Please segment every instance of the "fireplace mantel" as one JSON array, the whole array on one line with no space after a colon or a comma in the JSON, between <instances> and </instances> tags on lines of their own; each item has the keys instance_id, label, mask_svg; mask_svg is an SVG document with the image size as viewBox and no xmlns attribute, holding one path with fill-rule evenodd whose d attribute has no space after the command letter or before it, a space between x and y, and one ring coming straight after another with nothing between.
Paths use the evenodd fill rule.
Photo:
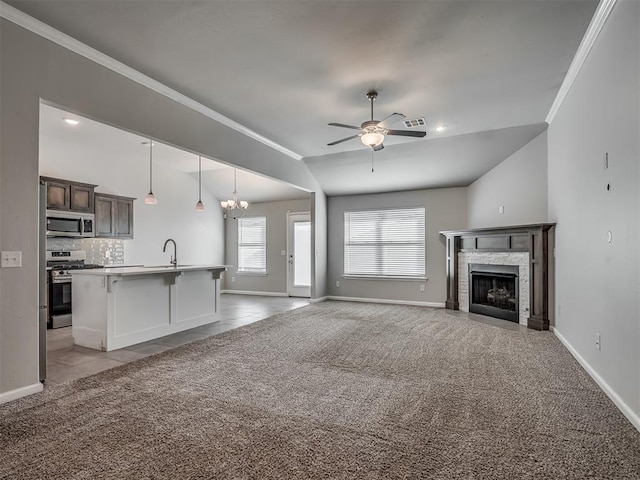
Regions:
<instances>
[{"instance_id":1,"label":"fireplace mantel","mask_svg":"<svg viewBox=\"0 0 640 480\"><path fill-rule=\"evenodd\" d=\"M549 330L549 262L550 258L549 231L554 227L556 223L542 223L538 224L439 232L446 240L446 259L447 293L446 308L455 310L459 309L458 294L458 253L463 252L529 252L530 290L530 314L527 327L537 330Z\"/></svg>"}]
</instances>

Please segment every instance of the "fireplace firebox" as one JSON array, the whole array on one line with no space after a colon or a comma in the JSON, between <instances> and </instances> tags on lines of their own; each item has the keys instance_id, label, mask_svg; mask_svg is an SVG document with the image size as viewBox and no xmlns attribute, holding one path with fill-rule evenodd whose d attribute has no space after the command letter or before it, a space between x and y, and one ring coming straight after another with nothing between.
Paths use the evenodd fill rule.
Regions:
<instances>
[{"instance_id":1,"label":"fireplace firebox","mask_svg":"<svg viewBox=\"0 0 640 480\"><path fill-rule=\"evenodd\" d=\"M519 323L519 298L518 266L504 265L469 264L469 311Z\"/></svg>"}]
</instances>

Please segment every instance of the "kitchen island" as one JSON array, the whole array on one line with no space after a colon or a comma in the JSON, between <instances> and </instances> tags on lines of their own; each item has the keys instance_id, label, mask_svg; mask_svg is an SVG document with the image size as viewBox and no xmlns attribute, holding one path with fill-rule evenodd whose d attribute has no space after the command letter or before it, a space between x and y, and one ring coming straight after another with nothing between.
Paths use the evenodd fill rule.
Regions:
<instances>
[{"instance_id":1,"label":"kitchen island","mask_svg":"<svg viewBox=\"0 0 640 480\"><path fill-rule=\"evenodd\" d=\"M109 351L121 348L217 321L219 317L220 299L220 275L228 267L218 265L182 266L164 266L122 267L73 271L72 294L72 333L75 344L94 349Z\"/></svg>"}]
</instances>

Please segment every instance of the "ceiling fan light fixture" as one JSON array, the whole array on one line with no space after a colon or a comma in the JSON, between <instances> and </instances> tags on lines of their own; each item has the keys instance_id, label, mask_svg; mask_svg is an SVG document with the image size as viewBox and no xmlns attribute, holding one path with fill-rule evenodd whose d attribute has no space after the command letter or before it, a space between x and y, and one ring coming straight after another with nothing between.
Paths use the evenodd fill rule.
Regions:
<instances>
[{"instance_id":1,"label":"ceiling fan light fixture","mask_svg":"<svg viewBox=\"0 0 640 480\"><path fill-rule=\"evenodd\" d=\"M384 134L377 132L368 132L360 137L362 142L365 146L374 147L378 146L383 143L384 139Z\"/></svg>"}]
</instances>

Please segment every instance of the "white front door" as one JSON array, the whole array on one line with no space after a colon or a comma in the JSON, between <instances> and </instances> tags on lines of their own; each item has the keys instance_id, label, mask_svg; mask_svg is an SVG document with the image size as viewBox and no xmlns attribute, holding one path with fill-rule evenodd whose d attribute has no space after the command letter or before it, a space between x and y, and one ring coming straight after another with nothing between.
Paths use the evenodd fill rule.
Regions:
<instances>
[{"instance_id":1,"label":"white front door","mask_svg":"<svg viewBox=\"0 0 640 480\"><path fill-rule=\"evenodd\" d=\"M311 275L311 230L310 213L306 212L299 213L288 213L288 232L287 255L288 266L287 273L288 292L289 296L302 297L310 297Z\"/></svg>"}]
</instances>

